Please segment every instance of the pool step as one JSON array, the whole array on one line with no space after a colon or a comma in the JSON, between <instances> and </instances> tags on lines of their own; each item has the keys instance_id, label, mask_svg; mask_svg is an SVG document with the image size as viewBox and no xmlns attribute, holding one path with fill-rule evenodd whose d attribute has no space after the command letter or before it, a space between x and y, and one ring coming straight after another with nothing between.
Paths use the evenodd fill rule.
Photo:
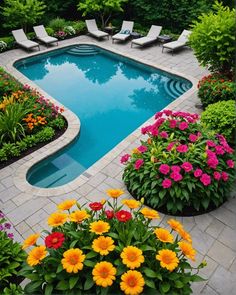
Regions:
<instances>
[{"instance_id":1,"label":"pool step","mask_svg":"<svg viewBox=\"0 0 236 295\"><path fill-rule=\"evenodd\" d=\"M92 46L86 45L79 45L77 46L67 50L67 53L74 55L83 56L94 55L98 54L99 50Z\"/></svg>"},{"instance_id":2,"label":"pool step","mask_svg":"<svg viewBox=\"0 0 236 295\"><path fill-rule=\"evenodd\" d=\"M164 87L166 92L169 93L167 94L173 98L176 98L183 94L185 92L190 88L190 85L189 85L183 81L169 80L165 85Z\"/></svg>"}]
</instances>

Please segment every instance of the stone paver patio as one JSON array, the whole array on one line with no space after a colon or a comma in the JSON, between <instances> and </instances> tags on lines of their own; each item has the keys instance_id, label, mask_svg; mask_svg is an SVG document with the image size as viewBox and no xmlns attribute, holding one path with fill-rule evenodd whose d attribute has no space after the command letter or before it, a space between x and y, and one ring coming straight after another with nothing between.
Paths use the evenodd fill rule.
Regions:
<instances>
[{"instance_id":1,"label":"stone paver patio","mask_svg":"<svg viewBox=\"0 0 236 295\"><path fill-rule=\"evenodd\" d=\"M130 152L138 143L140 139L140 128L135 131L105 156L74 181L57 189L38 189L28 184L25 178L26 172L32 165L70 142L79 133L80 122L70 110L66 110L65 115L69 120L70 124L69 128L61 138L5 168L0 171L0 208L15 227L15 239L21 241L29 235L47 228L46 221L47 216L56 210L56 204L67 198L78 198L80 203L99 200L106 197L105 190L109 188L120 188L126 190L121 178L124 167L120 164L120 156L125 152ZM197 262L206 259L208 266L199 272L208 280L193 285L194 294L217 295L215 294L230 295L235 294L236 286L236 200L234 191L231 199L218 209L208 214L195 217L178 218L193 237L193 244L198 251ZM200 112L195 107L195 103L199 103L196 92L196 82L208 71L199 66L197 61L190 49L185 49L173 55L169 53L161 53L161 47L157 45L145 48L130 47L130 43L124 44L112 44L111 40L99 42L87 36L82 36L59 42L59 47L76 43L92 43L154 66L177 73L191 80L194 86L191 90L169 105L168 108L178 110L194 112ZM38 87L14 69L12 65L15 60L32 55L20 49L16 49L0 54L0 65L24 83L28 83L34 87ZM169 216L161 214L161 223L165 223ZM131 198L127 191L124 198ZM50 98L44 91L40 90L41 93ZM43 52L49 50L41 46Z\"/></svg>"}]
</instances>

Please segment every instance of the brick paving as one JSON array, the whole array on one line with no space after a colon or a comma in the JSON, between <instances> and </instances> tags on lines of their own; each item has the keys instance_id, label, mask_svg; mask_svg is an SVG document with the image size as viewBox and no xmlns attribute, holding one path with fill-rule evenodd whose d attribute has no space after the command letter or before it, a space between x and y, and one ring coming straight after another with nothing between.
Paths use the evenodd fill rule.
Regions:
<instances>
[{"instance_id":1,"label":"brick paving","mask_svg":"<svg viewBox=\"0 0 236 295\"><path fill-rule=\"evenodd\" d=\"M140 128L135 131L101 159L75 180L70 183L59 188L48 189L36 188L26 183L26 173L32 165L70 142L79 133L80 123L71 110L66 110L65 115L69 121L69 128L63 136L54 142L5 168L0 171L0 208L14 226L16 240L21 241L30 234L47 228L45 221L48 215L56 210L56 204L67 198L78 198L80 203L99 200L106 197L105 192L106 188L120 188L126 191L124 198L131 198L122 181L122 175L123 167L119 161L121 154L128 152L140 141ZM208 262L207 267L201 270L200 274L208 280L193 284L193 294L216 295L235 295L236 282L236 192L233 192L230 200L218 209L202 216L178 218L193 237L193 243L197 251L197 263L204 259ZM123 44L116 43L112 44L111 40L105 41L99 41L87 36L82 36L59 42L59 47L78 43L94 44L129 57L182 76L192 81L193 88L166 108L177 110L195 112L200 112L194 107L198 103L196 83L204 75L208 73L206 69L200 67L191 50L187 48L175 53L172 57L171 53L161 53L161 46L155 45L146 48L130 47L130 42ZM13 61L36 54L38 52L29 54L20 49L16 49L0 54L0 65L24 83L28 83L32 86L38 88L35 84L14 69ZM161 214L161 225L165 223L169 216ZM52 50L41 46L41 52ZM53 100L48 94L41 90L40 92Z\"/></svg>"}]
</instances>

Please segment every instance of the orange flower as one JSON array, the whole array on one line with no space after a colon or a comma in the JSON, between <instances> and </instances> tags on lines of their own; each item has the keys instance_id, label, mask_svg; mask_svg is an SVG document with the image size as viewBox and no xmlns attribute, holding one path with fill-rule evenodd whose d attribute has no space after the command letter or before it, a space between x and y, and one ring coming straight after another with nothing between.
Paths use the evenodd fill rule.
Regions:
<instances>
[{"instance_id":1,"label":"orange flower","mask_svg":"<svg viewBox=\"0 0 236 295\"><path fill-rule=\"evenodd\" d=\"M62 202L60 204L59 203L57 207L59 208L57 209L64 210L68 210L73 206L76 204L76 200L74 199L70 199L68 200L64 200L66 201Z\"/></svg>"},{"instance_id":2,"label":"orange flower","mask_svg":"<svg viewBox=\"0 0 236 295\"><path fill-rule=\"evenodd\" d=\"M184 229L180 229L177 231L182 238L183 239L189 242L190 243L192 243L192 239L190 234L186 231Z\"/></svg>"},{"instance_id":3,"label":"orange flower","mask_svg":"<svg viewBox=\"0 0 236 295\"><path fill-rule=\"evenodd\" d=\"M165 249L161 250L159 250L157 256L156 254L156 259L160 261L160 264L162 268L165 268L169 270L170 271L172 271L178 266L179 260L177 257L175 252L171 250Z\"/></svg>"},{"instance_id":4,"label":"orange flower","mask_svg":"<svg viewBox=\"0 0 236 295\"><path fill-rule=\"evenodd\" d=\"M155 233L157 238L161 241L167 243L172 243L174 242L174 238L172 234L167 230L162 228L158 228L153 232Z\"/></svg>"},{"instance_id":5,"label":"orange flower","mask_svg":"<svg viewBox=\"0 0 236 295\"><path fill-rule=\"evenodd\" d=\"M120 255L122 259L123 264L124 264L128 267L132 269L140 267L141 263L145 262L144 261L144 256L142 255L142 251L136 247L132 246L128 246L126 247L125 247Z\"/></svg>"},{"instance_id":6,"label":"orange flower","mask_svg":"<svg viewBox=\"0 0 236 295\"><path fill-rule=\"evenodd\" d=\"M90 217L90 215L85 211L87 210L77 210L73 212L72 212L69 217L70 217L70 220L74 222L80 223L84 220Z\"/></svg>"},{"instance_id":7,"label":"orange flower","mask_svg":"<svg viewBox=\"0 0 236 295\"><path fill-rule=\"evenodd\" d=\"M184 241L180 242L178 244L181 250L186 257L194 261L195 261L196 250L191 247L193 246L189 243Z\"/></svg>"},{"instance_id":8,"label":"orange flower","mask_svg":"<svg viewBox=\"0 0 236 295\"><path fill-rule=\"evenodd\" d=\"M83 268L83 261L85 260L85 256L82 251L78 248L74 248L76 249L70 249L64 252L63 255L64 258L61 261L62 264L64 269L69 273L78 273L78 270L82 270Z\"/></svg>"},{"instance_id":9,"label":"orange flower","mask_svg":"<svg viewBox=\"0 0 236 295\"><path fill-rule=\"evenodd\" d=\"M145 284L144 278L140 272L133 270L129 270L121 276L121 280L120 287L123 292L127 295L137 295L142 293L143 291L143 287Z\"/></svg>"},{"instance_id":10,"label":"orange flower","mask_svg":"<svg viewBox=\"0 0 236 295\"><path fill-rule=\"evenodd\" d=\"M108 237L101 236L99 237L93 241L92 246L93 250L96 252L100 253L102 255L108 255L109 253L115 249L114 240L112 238Z\"/></svg>"},{"instance_id":11,"label":"orange flower","mask_svg":"<svg viewBox=\"0 0 236 295\"><path fill-rule=\"evenodd\" d=\"M121 201L123 202L122 203L127 206L129 207L127 208L134 209L135 209L141 206L141 203L138 201L131 199L132 200L126 199Z\"/></svg>"},{"instance_id":12,"label":"orange flower","mask_svg":"<svg viewBox=\"0 0 236 295\"><path fill-rule=\"evenodd\" d=\"M160 217L157 211L150 209L149 209L146 207L144 208L140 211L144 216L145 217L149 219L159 219Z\"/></svg>"},{"instance_id":13,"label":"orange flower","mask_svg":"<svg viewBox=\"0 0 236 295\"><path fill-rule=\"evenodd\" d=\"M141 152L137 149L139 148L135 148L130 152L133 154L141 154Z\"/></svg>"},{"instance_id":14,"label":"orange flower","mask_svg":"<svg viewBox=\"0 0 236 295\"><path fill-rule=\"evenodd\" d=\"M99 220L98 221L92 222L90 225L90 232L93 232L99 235L100 235L109 231L110 227L109 223Z\"/></svg>"},{"instance_id":15,"label":"orange flower","mask_svg":"<svg viewBox=\"0 0 236 295\"><path fill-rule=\"evenodd\" d=\"M68 215L64 213L60 212L54 212L56 213L52 213L48 218L48 225L53 226L51 227L56 227L64 224L67 220Z\"/></svg>"},{"instance_id":16,"label":"orange flower","mask_svg":"<svg viewBox=\"0 0 236 295\"><path fill-rule=\"evenodd\" d=\"M23 244L22 249L25 249L36 244L38 237L39 239L40 234L38 233L30 235L27 239L24 240Z\"/></svg>"},{"instance_id":17,"label":"orange flower","mask_svg":"<svg viewBox=\"0 0 236 295\"><path fill-rule=\"evenodd\" d=\"M112 285L114 280L115 280L116 270L114 266L109 262L103 261L101 262L96 264L92 272L93 278L94 282L95 280L96 285L101 286L105 288Z\"/></svg>"},{"instance_id":18,"label":"orange flower","mask_svg":"<svg viewBox=\"0 0 236 295\"><path fill-rule=\"evenodd\" d=\"M46 247L42 245L37 247L36 247L30 251L30 252L27 258L27 262L30 266L34 266L38 264L45 258L47 254Z\"/></svg>"},{"instance_id":19,"label":"orange flower","mask_svg":"<svg viewBox=\"0 0 236 295\"><path fill-rule=\"evenodd\" d=\"M183 225L178 221L174 219L171 219L167 221L167 222L173 230L178 231L183 228Z\"/></svg>"},{"instance_id":20,"label":"orange flower","mask_svg":"<svg viewBox=\"0 0 236 295\"><path fill-rule=\"evenodd\" d=\"M123 191L119 189L108 189L106 192L108 196L109 196L115 199L122 195L123 193L124 195L124 191Z\"/></svg>"}]
</instances>

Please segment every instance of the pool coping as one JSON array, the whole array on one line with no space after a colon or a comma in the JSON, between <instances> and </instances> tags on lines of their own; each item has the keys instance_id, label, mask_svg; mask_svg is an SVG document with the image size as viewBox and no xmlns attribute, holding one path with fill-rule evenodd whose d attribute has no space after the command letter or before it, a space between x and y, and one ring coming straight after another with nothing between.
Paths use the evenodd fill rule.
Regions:
<instances>
[{"instance_id":1,"label":"pool coping","mask_svg":"<svg viewBox=\"0 0 236 295\"><path fill-rule=\"evenodd\" d=\"M68 128L62 136L27 156L23 158L26 162L21 164L15 171L13 177L13 181L16 187L21 191L31 193L35 196L43 196L47 197L52 196L57 196L71 192L88 181L88 179L98 173L116 157L127 149L131 142L141 137L140 128L147 124L151 124L155 121L152 116L117 145L75 179L64 185L53 188L42 188L36 187L28 183L26 179L27 174L30 168L39 162L57 152L68 145L78 136L80 129L80 120L75 114L46 92L29 79L19 72L14 66L16 62L29 57L38 56L48 52L53 51L58 48L54 47L44 51L31 53L19 58L19 57L12 60L3 68L22 83L29 85L38 91L44 96L50 99L54 103L60 107L63 107L66 111L62 112L68 123ZM66 47L83 44L96 46L127 58L145 65L150 66L158 70L161 70L188 80L192 83L192 87L182 95L164 108L173 109L181 103L189 99L197 90L197 86L198 80L193 77L163 66L157 66L154 62L150 62L126 53L122 53L115 49L105 45L92 42L79 41L69 44L61 45L58 49L62 49Z\"/></svg>"}]
</instances>

